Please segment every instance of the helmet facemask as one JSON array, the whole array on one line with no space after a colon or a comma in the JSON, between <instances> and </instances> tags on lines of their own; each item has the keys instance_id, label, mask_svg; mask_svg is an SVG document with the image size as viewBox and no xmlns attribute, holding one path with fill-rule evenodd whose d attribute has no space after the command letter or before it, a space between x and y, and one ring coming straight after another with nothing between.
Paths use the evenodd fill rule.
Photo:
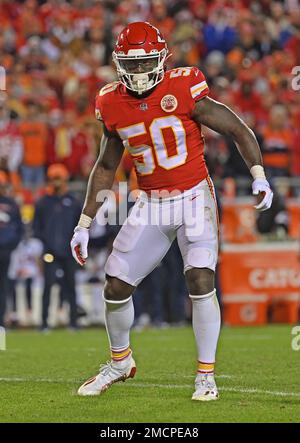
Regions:
<instances>
[{"instance_id":1,"label":"helmet facemask","mask_svg":"<svg viewBox=\"0 0 300 443\"><path fill-rule=\"evenodd\" d=\"M136 50L129 50L127 55L119 52L113 52L113 60L116 65L119 78L121 82L126 88L139 94L140 95L151 89L160 82L161 82L164 76L164 65L167 54L167 50L163 49L160 51L154 51L147 55L143 49L138 49Z\"/></svg>"}]
</instances>

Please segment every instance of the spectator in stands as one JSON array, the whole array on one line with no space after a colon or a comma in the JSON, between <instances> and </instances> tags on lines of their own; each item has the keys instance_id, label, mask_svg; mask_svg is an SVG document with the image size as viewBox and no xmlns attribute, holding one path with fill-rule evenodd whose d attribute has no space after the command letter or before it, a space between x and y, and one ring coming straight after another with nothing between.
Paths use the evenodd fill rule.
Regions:
<instances>
[{"instance_id":1,"label":"spectator in stands","mask_svg":"<svg viewBox=\"0 0 300 443\"><path fill-rule=\"evenodd\" d=\"M292 30L288 19L286 15L283 3L278 0L276 1L272 1L270 7L270 16L266 17L265 21L267 30L269 34L273 40L277 41L281 47L291 35Z\"/></svg>"},{"instance_id":2,"label":"spectator in stands","mask_svg":"<svg viewBox=\"0 0 300 443\"><path fill-rule=\"evenodd\" d=\"M253 75L253 69L251 70L243 69L239 74L239 85L238 89L232 92L232 98L234 103L236 107L243 115L250 114L256 119L262 107L260 94L255 90L255 85Z\"/></svg>"},{"instance_id":3,"label":"spectator in stands","mask_svg":"<svg viewBox=\"0 0 300 443\"><path fill-rule=\"evenodd\" d=\"M54 142L51 147L48 148L48 157L53 159L51 161L64 163L69 173L72 178L78 178L82 177L83 173L82 171L84 162L89 153L87 138L85 133L81 127L80 122L74 123L76 120L76 113L72 109L65 112L63 124L55 130L55 135Z\"/></svg>"},{"instance_id":4,"label":"spectator in stands","mask_svg":"<svg viewBox=\"0 0 300 443\"><path fill-rule=\"evenodd\" d=\"M65 290L70 307L70 328L76 328L77 324L75 282L75 267L70 248L67 246L71 239L81 211L81 205L68 191L68 181L69 175L65 166L61 164L53 164L48 168L49 192L37 202L33 225L34 235L43 242L44 250L44 287L42 305L42 321L41 330L48 330L48 314L51 289L56 280L58 268L62 270L64 274Z\"/></svg>"},{"instance_id":5,"label":"spectator in stands","mask_svg":"<svg viewBox=\"0 0 300 443\"><path fill-rule=\"evenodd\" d=\"M22 237L23 231L23 226L19 209L14 199L9 196L9 182L7 174L0 170L0 326L4 326L4 318L6 307L6 301L9 289L8 269L9 267L12 251L16 248Z\"/></svg>"},{"instance_id":6,"label":"spectator in stands","mask_svg":"<svg viewBox=\"0 0 300 443\"><path fill-rule=\"evenodd\" d=\"M293 148L292 157L292 174L296 177L300 177L300 120L299 118L299 123L295 129L294 138ZM300 186L296 187L295 187L294 195L300 197ZM300 118L300 113L299 116Z\"/></svg>"},{"instance_id":7,"label":"spectator in stands","mask_svg":"<svg viewBox=\"0 0 300 443\"><path fill-rule=\"evenodd\" d=\"M209 21L204 27L203 33L204 41L207 52L210 52L214 50L218 50L226 54L233 48L236 42L237 38L237 33L235 28L231 25L229 16L226 13L225 8L216 8L209 17Z\"/></svg>"},{"instance_id":8,"label":"spectator in stands","mask_svg":"<svg viewBox=\"0 0 300 443\"><path fill-rule=\"evenodd\" d=\"M263 148L263 153L264 163L266 171L271 177L286 176L290 175L290 162L292 139L292 134L289 125L287 110L283 105L276 105L270 110L269 124L264 129L262 134L264 139Z\"/></svg>"},{"instance_id":9,"label":"spectator in stands","mask_svg":"<svg viewBox=\"0 0 300 443\"><path fill-rule=\"evenodd\" d=\"M45 180L46 147L47 145L47 129L46 125L42 120L42 110L40 105L32 100L27 103L27 114L25 119L20 125L20 132L23 140L24 154L21 171L23 183L25 187L42 186Z\"/></svg>"},{"instance_id":10,"label":"spectator in stands","mask_svg":"<svg viewBox=\"0 0 300 443\"><path fill-rule=\"evenodd\" d=\"M182 10L176 14L176 25L172 34L171 44L172 58L172 63L178 66L190 66L198 64L203 51L202 45L199 45L200 33L198 28L193 22L193 16L189 10Z\"/></svg>"},{"instance_id":11,"label":"spectator in stands","mask_svg":"<svg viewBox=\"0 0 300 443\"><path fill-rule=\"evenodd\" d=\"M166 2L159 0L152 0L151 15L151 19L150 17L151 23L155 26L162 32L166 39L170 40L172 31L174 30L175 24L174 18L169 15L168 12Z\"/></svg>"},{"instance_id":12,"label":"spectator in stands","mask_svg":"<svg viewBox=\"0 0 300 443\"><path fill-rule=\"evenodd\" d=\"M19 131L16 122L11 118L10 111L7 105L5 96L1 94L0 99L0 168L8 172L13 177L17 174L23 155L23 146Z\"/></svg>"},{"instance_id":13,"label":"spectator in stands","mask_svg":"<svg viewBox=\"0 0 300 443\"><path fill-rule=\"evenodd\" d=\"M294 55L295 59L295 65L300 65L300 7L298 10L294 12L291 16L292 28L292 35L287 41L285 45L286 50L290 52Z\"/></svg>"},{"instance_id":14,"label":"spectator in stands","mask_svg":"<svg viewBox=\"0 0 300 443\"><path fill-rule=\"evenodd\" d=\"M255 34L256 32L257 45L259 57L259 59L261 59L279 49L280 49L279 43L277 40L273 39L271 34L268 32L266 24L263 16L261 16L257 19L256 23Z\"/></svg>"},{"instance_id":15,"label":"spectator in stands","mask_svg":"<svg viewBox=\"0 0 300 443\"><path fill-rule=\"evenodd\" d=\"M215 86L215 83L217 83L219 78L224 74L224 69L226 65L225 62L225 58L221 51L213 51L206 57L205 68L205 76L211 87Z\"/></svg>"}]
</instances>

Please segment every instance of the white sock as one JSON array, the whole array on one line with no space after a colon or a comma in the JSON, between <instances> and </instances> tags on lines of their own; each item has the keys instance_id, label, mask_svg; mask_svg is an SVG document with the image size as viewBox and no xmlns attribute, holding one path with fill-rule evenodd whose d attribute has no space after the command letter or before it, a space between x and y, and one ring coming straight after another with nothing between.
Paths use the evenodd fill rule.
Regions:
<instances>
[{"instance_id":1,"label":"white sock","mask_svg":"<svg viewBox=\"0 0 300 443\"><path fill-rule=\"evenodd\" d=\"M215 290L205 296L190 296L192 300L192 319L193 329L196 341L198 356L198 362L207 363L211 364L215 362L215 357L221 322L219 304L216 296L216 292Z\"/></svg>"},{"instance_id":2,"label":"white sock","mask_svg":"<svg viewBox=\"0 0 300 443\"><path fill-rule=\"evenodd\" d=\"M130 299L125 301L125 303L110 303L109 301L105 301L105 318L106 328L110 343L112 358L116 361L120 361L127 357L131 352L129 345L130 345L130 330L133 324L134 318L134 308L132 298L131 296Z\"/></svg>"}]
</instances>

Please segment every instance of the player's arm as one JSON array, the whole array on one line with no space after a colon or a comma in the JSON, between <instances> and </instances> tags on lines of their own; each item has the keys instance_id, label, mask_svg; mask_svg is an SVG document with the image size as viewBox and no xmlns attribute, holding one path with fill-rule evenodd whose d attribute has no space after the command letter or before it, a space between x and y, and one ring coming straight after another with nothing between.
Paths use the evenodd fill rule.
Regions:
<instances>
[{"instance_id":1,"label":"player's arm","mask_svg":"<svg viewBox=\"0 0 300 443\"><path fill-rule=\"evenodd\" d=\"M98 158L90 174L87 187L87 191L82 213L83 214L92 220L95 217L98 210L102 203L97 201L97 195L99 191L104 190L111 189L117 168L121 160L124 151L124 147L122 142L118 135L107 131L105 127L101 141L100 152Z\"/></svg>"},{"instance_id":2,"label":"player's arm","mask_svg":"<svg viewBox=\"0 0 300 443\"><path fill-rule=\"evenodd\" d=\"M111 189L117 168L120 162L124 151L124 147L122 142L116 133L111 133L104 127L103 135L101 141L100 152L98 157L90 174L87 187L87 191L84 204L78 225L76 226L71 243L72 254L76 261L83 266L88 255L87 250L89 235L89 229L93 219L96 215L98 210L103 203L97 200L97 196L100 191Z\"/></svg>"},{"instance_id":3,"label":"player's arm","mask_svg":"<svg viewBox=\"0 0 300 443\"><path fill-rule=\"evenodd\" d=\"M206 97L201 100L197 101L193 110L192 117L200 126L202 124L223 135L232 137L242 157L247 165L254 180L252 185L253 193L261 198L260 203L254 207L262 211L270 208L272 202L273 194L266 179L263 166L261 151L254 133L235 113L226 106L208 97Z\"/></svg>"}]
</instances>

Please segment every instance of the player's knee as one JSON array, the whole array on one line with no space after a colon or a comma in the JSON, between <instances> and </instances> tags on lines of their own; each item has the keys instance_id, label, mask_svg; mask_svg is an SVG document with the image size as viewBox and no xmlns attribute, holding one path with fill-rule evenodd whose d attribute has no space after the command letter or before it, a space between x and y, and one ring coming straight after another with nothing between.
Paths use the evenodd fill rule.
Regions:
<instances>
[{"instance_id":1,"label":"player's knee","mask_svg":"<svg viewBox=\"0 0 300 443\"><path fill-rule=\"evenodd\" d=\"M106 274L112 277L119 278L120 280L123 276L127 276L129 272L129 266L126 260L124 260L120 254L112 252L108 258L106 263L105 266L105 270Z\"/></svg>"},{"instance_id":2,"label":"player's knee","mask_svg":"<svg viewBox=\"0 0 300 443\"><path fill-rule=\"evenodd\" d=\"M208 268L192 268L186 272L186 279L187 285L189 292L189 294L194 295L200 295L207 294L214 290L215 285L214 280L214 271Z\"/></svg>"},{"instance_id":3,"label":"player's knee","mask_svg":"<svg viewBox=\"0 0 300 443\"><path fill-rule=\"evenodd\" d=\"M107 276L106 282L104 288L104 296L105 300L110 301L114 301L116 302L128 299L132 294L134 290L134 287L130 285L125 282L118 279L119 278Z\"/></svg>"}]
</instances>

